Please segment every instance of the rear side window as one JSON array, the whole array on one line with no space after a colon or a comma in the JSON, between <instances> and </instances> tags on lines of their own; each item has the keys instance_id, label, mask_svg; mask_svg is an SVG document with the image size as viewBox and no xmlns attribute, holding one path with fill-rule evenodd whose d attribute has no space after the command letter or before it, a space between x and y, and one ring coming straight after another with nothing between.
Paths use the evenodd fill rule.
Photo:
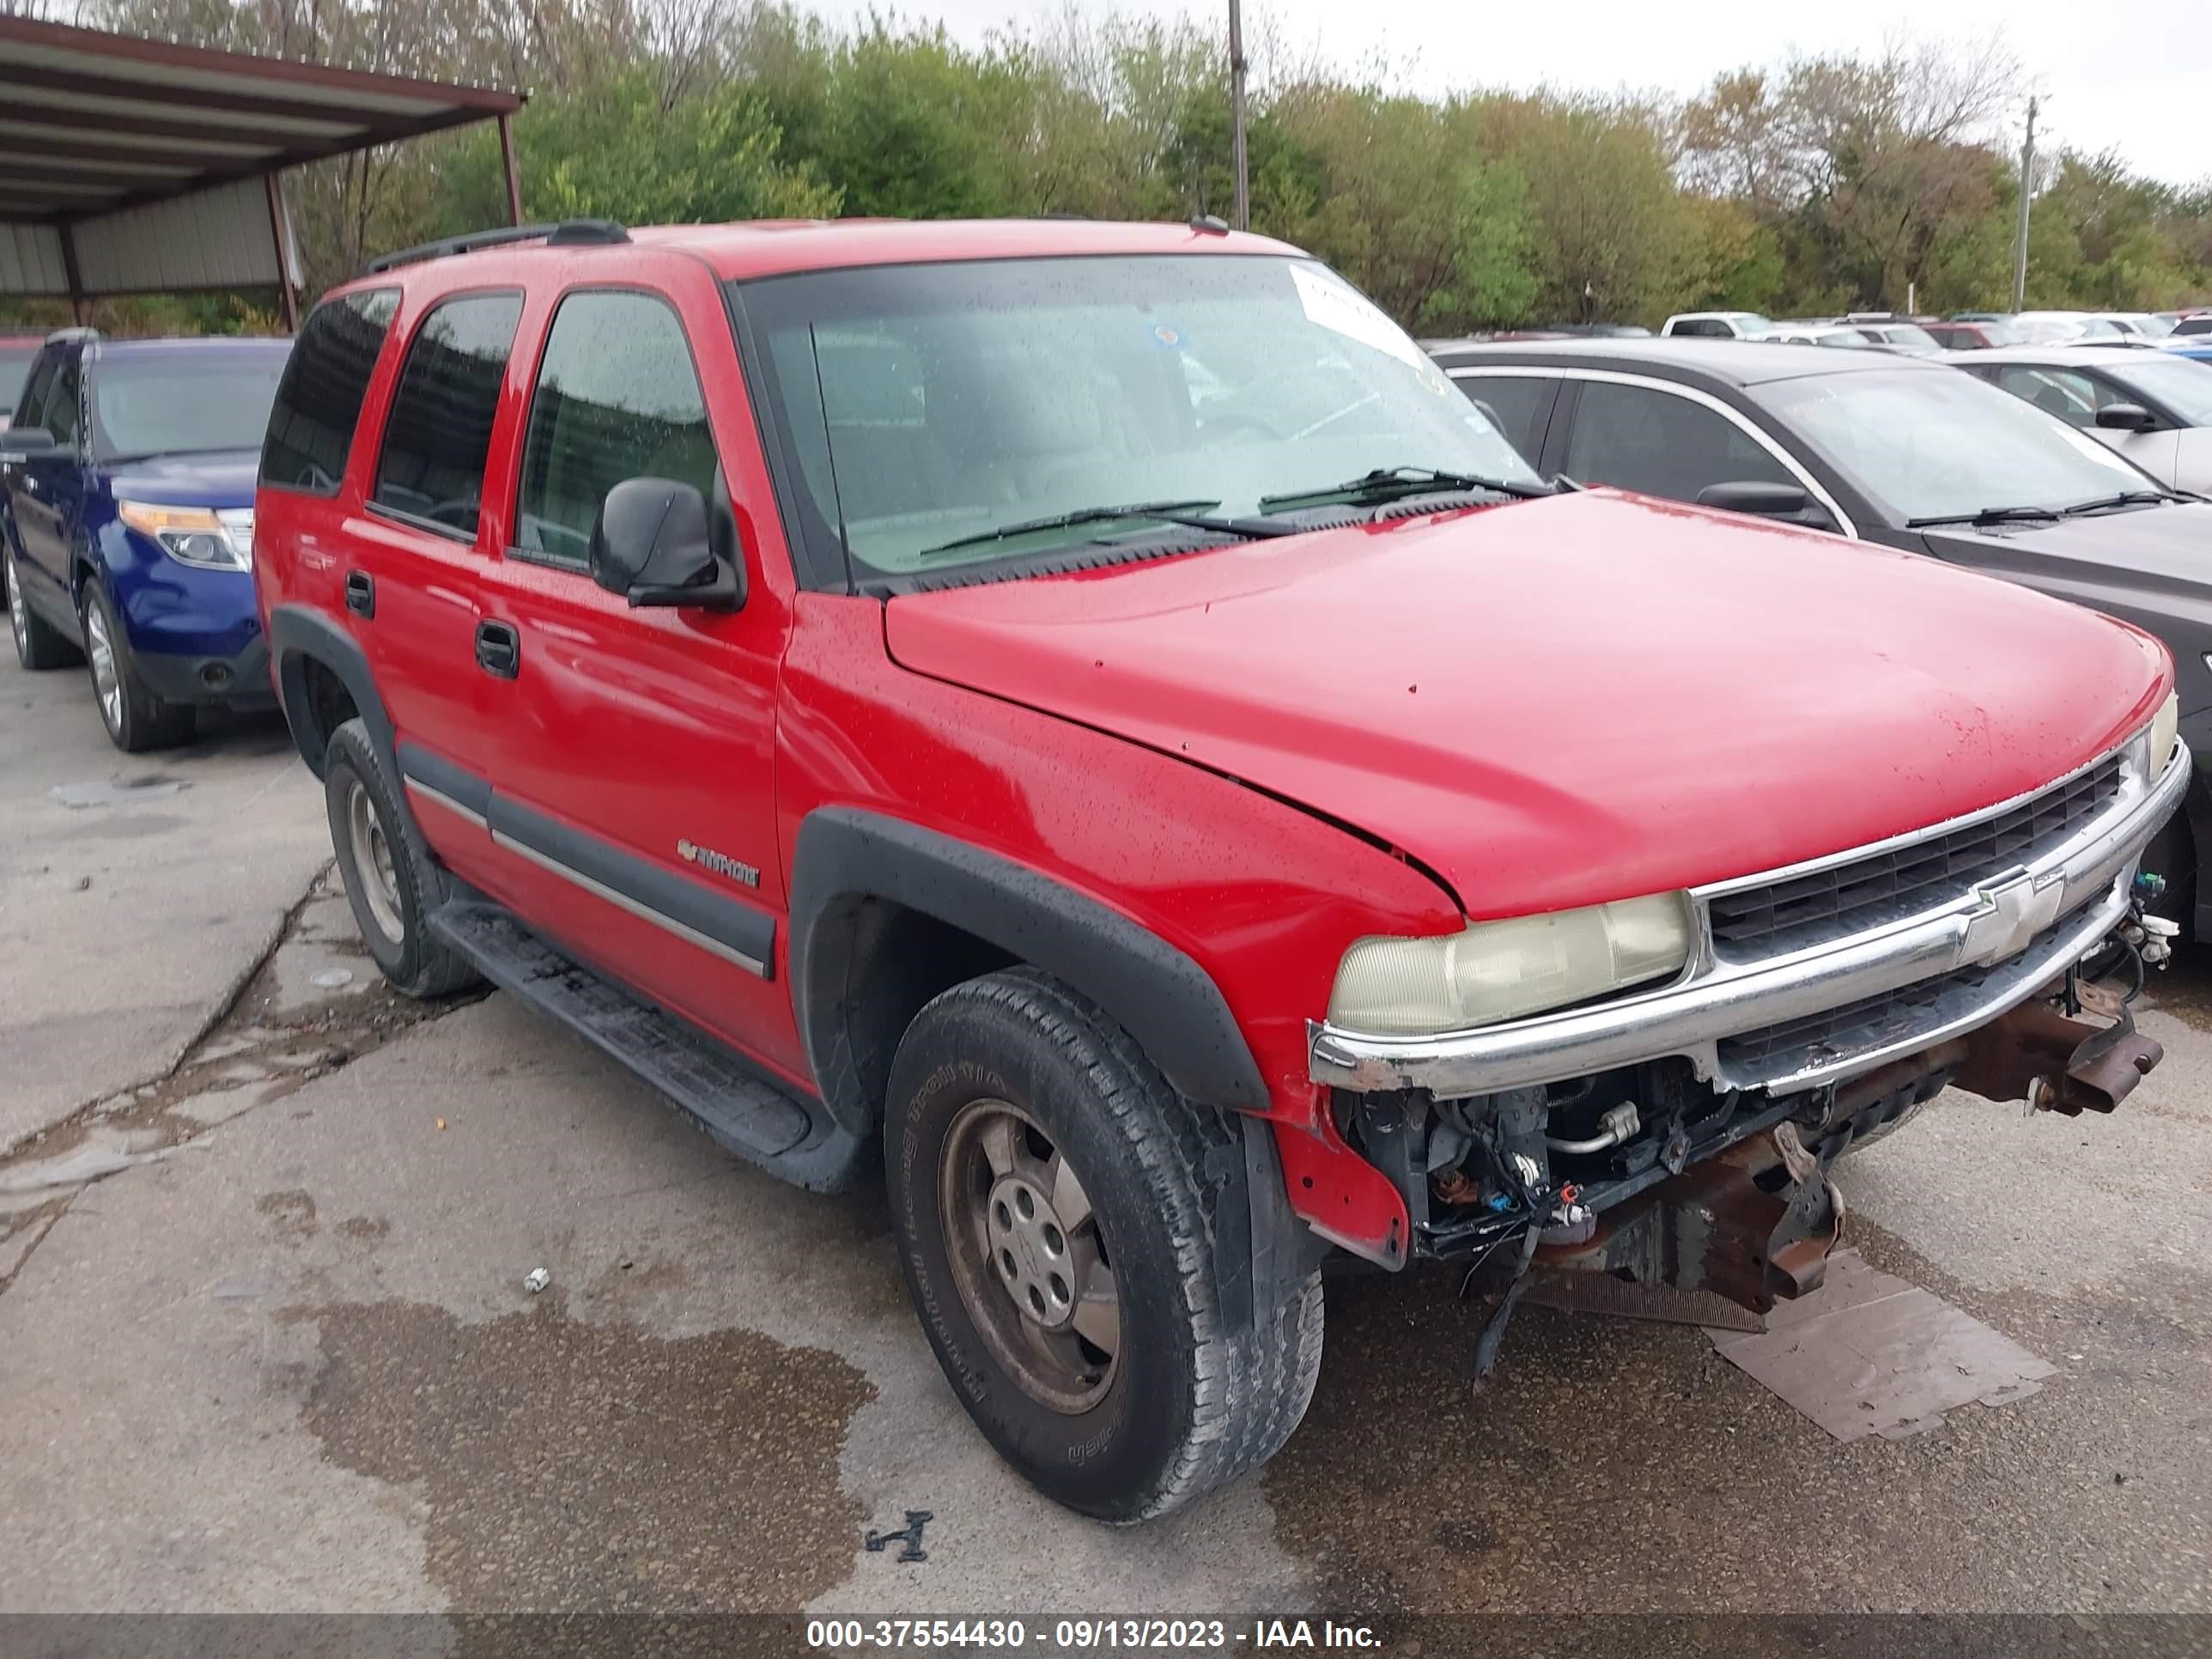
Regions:
<instances>
[{"instance_id":1,"label":"rear side window","mask_svg":"<svg viewBox=\"0 0 2212 1659\"><path fill-rule=\"evenodd\" d=\"M465 295L432 309L410 343L387 419L372 502L386 512L463 540L475 538L496 404L522 303L520 294Z\"/></svg>"},{"instance_id":2,"label":"rear side window","mask_svg":"<svg viewBox=\"0 0 2212 1659\"><path fill-rule=\"evenodd\" d=\"M398 299L398 290L387 289L350 294L319 305L307 320L295 344L271 410L261 460L260 483L316 495L335 494L344 471L356 421Z\"/></svg>"},{"instance_id":3,"label":"rear side window","mask_svg":"<svg viewBox=\"0 0 2212 1659\"><path fill-rule=\"evenodd\" d=\"M687 483L710 495L718 460L686 337L676 313L662 300L639 292L586 291L564 298L550 330L533 396L519 489L515 532L518 548L554 562L583 567L599 506L614 486L631 477L661 477Z\"/></svg>"},{"instance_id":4,"label":"rear side window","mask_svg":"<svg viewBox=\"0 0 2212 1659\"><path fill-rule=\"evenodd\" d=\"M1731 421L1674 393L1606 382L1586 382L1582 386L1564 470L1574 479L1692 501L1701 490L1714 484L1733 481L1794 484L1799 482L1779 461Z\"/></svg>"},{"instance_id":5,"label":"rear side window","mask_svg":"<svg viewBox=\"0 0 2212 1659\"><path fill-rule=\"evenodd\" d=\"M1455 384L1474 404L1492 420L1531 465L1536 465L1542 434L1540 423L1548 413L1556 383L1549 379L1484 374L1457 379Z\"/></svg>"}]
</instances>

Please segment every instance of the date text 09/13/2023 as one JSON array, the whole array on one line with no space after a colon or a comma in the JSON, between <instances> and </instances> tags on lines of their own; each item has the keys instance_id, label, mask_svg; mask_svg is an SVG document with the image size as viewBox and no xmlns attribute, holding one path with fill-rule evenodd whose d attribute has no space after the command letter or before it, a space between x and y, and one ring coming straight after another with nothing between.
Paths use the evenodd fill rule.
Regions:
<instances>
[{"instance_id":1,"label":"date text 09/13/2023","mask_svg":"<svg viewBox=\"0 0 2212 1659\"><path fill-rule=\"evenodd\" d=\"M1380 1646L1381 1638L1367 1626L1323 1620L1255 1619L1240 1624L1220 1619L1064 1618L1038 1621L1034 1630L1023 1620L1001 1618L962 1620L942 1618L817 1619L807 1622L805 1638L808 1649L843 1654L894 1649L974 1649L993 1652L1034 1648L1048 1651L1203 1649L1330 1649L1371 1650Z\"/></svg>"}]
</instances>

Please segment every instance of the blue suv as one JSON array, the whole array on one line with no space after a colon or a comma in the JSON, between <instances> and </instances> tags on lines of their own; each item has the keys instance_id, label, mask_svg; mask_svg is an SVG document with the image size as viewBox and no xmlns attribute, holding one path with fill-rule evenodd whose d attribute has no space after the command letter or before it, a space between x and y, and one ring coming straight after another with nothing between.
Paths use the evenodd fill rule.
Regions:
<instances>
[{"instance_id":1,"label":"blue suv","mask_svg":"<svg viewBox=\"0 0 2212 1659\"><path fill-rule=\"evenodd\" d=\"M87 661L107 733L119 749L136 753L187 740L199 704L264 708L274 703L252 575L254 474L289 341L259 339L105 341L93 330L71 329L49 337L30 368L9 427L0 434L0 562L18 660L33 671Z\"/></svg>"}]
</instances>

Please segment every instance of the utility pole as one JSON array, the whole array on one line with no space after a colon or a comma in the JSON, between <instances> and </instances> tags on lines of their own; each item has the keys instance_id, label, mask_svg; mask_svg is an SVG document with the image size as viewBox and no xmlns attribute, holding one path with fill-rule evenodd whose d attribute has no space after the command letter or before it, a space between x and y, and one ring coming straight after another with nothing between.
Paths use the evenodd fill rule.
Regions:
<instances>
[{"instance_id":1,"label":"utility pole","mask_svg":"<svg viewBox=\"0 0 2212 1659\"><path fill-rule=\"evenodd\" d=\"M2039 101L2032 95L2027 107L2027 125L2021 161L2012 294L2012 309L2016 313L2023 309L2033 173L2034 131Z\"/></svg>"},{"instance_id":2,"label":"utility pole","mask_svg":"<svg viewBox=\"0 0 2212 1659\"><path fill-rule=\"evenodd\" d=\"M1232 161L1234 185L1233 228L1241 231L1249 229L1249 200L1246 121L1246 62L1243 48L1240 0L1229 0L1229 37L1232 125Z\"/></svg>"}]
</instances>

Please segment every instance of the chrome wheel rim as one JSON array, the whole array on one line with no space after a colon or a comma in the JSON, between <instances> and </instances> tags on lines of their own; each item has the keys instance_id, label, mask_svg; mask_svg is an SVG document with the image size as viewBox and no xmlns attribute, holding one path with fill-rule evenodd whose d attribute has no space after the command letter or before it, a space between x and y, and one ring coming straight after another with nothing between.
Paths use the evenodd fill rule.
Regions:
<instances>
[{"instance_id":1,"label":"chrome wheel rim","mask_svg":"<svg viewBox=\"0 0 2212 1659\"><path fill-rule=\"evenodd\" d=\"M120 735L123 720L123 696L116 653L100 605L95 601L88 601L84 610L88 659L104 720L112 732Z\"/></svg>"},{"instance_id":2,"label":"chrome wheel rim","mask_svg":"<svg viewBox=\"0 0 2212 1659\"><path fill-rule=\"evenodd\" d=\"M1118 1297L1111 1258L1088 1196L1073 1167L1030 1115L1007 1102L985 1097L963 1105L949 1127L939 1176L940 1220L954 1279L963 1304L1000 1364L1030 1397L1062 1414L1079 1414L1095 1407L1113 1382L1121 1340Z\"/></svg>"},{"instance_id":3,"label":"chrome wheel rim","mask_svg":"<svg viewBox=\"0 0 2212 1659\"><path fill-rule=\"evenodd\" d=\"M392 850L373 801L364 786L357 781L349 784L345 812L353 868L357 875L362 896L378 930L392 945L403 945L404 931L401 915L399 890Z\"/></svg>"},{"instance_id":4,"label":"chrome wheel rim","mask_svg":"<svg viewBox=\"0 0 2212 1659\"><path fill-rule=\"evenodd\" d=\"M12 552L6 558L5 572L11 628L19 658L28 655L28 618Z\"/></svg>"}]
</instances>

